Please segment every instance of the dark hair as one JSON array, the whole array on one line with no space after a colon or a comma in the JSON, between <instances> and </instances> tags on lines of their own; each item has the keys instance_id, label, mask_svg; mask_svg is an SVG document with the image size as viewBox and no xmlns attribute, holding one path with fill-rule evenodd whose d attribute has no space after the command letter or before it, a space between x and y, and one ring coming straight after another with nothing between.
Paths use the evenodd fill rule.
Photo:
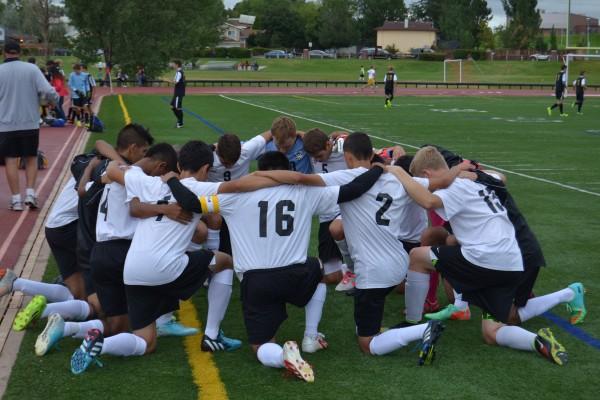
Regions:
<instances>
[{"instance_id":1,"label":"dark hair","mask_svg":"<svg viewBox=\"0 0 600 400\"><path fill-rule=\"evenodd\" d=\"M313 156L319 152L325 149L329 138L323 131L318 128L314 128L305 133L304 138L303 136L304 149L309 155Z\"/></svg>"},{"instance_id":2,"label":"dark hair","mask_svg":"<svg viewBox=\"0 0 600 400\"><path fill-rule=\"evenodd\" d=\"M394 165L402 167L406 172L410 174L410 165L414 157L413 155L404 155L400 157L395 161Z\"/></svg>"},{"instance_id":3,"label":"dark hair","mask_svg":"<svg viewBox=\"0 0 600 400\"><path fill-rule=\"evenodd\" d=\"M182 61L177 59L172 61L174 62L173 63L179 67L183 66L182 65Z\"/></svg>"},{"instance_id":4,"label":"dark hair","mask_svg":"<svg viewBox=\"0 0 600 400\"><path fill-rule=\"evenodd\" d=\"M278 151L271 151L263 154L258 160L258 170L262 171L271 170L290 170L290 164L288 158L282 153Z\"/></svg>"},{"instance_id":5,"label":"dark hair","mask_svg":"<svg viewBox=\"0 0 600 400\"><path fill-rule=\"evenodd\" d=\"M21 52L21 48L19 43L17 41L13 40L7 40L4 45L4 53L14 55L18 54Z\"/></svg>"},{"instance_id":6,"label":"dark hair","mask_svg":"<svg viewBox=\"0 0 600 400\"><path fill-rule=\"evenodd\" d=\"M568 67L567 66L563 64L561 67L561 70L564 70Z\"/></svg>"},{"instance_id":7,"label":"dark hair","mask_svg":"<svg viewBox=\"0 0 600 400\"><path fill-rule=\"evenodd\" d=\"M177 171L177 154L173 146L167 143L158 143L149 148L144 157L146 157L161 161L166 163L169 171Z\"/></svg>"},{"instance_id":8,"label":"dark hair","mask_svg":"<svg viewBox=\"0 0 600 400\"><path fill-rule=\"evenodd\" d=\"M27 61L29 62L27 63L36 64L36 58L34 57L29 57Z\"/></svg>"},{"instance_id":9,"label":"dark hair","mask_svg":"<svg viewBox=\"0 0 600 400\"><path fill-rule=\"evenodd\" d=\"M81 69L81 65L77 63L73 65L73 70L79 70Z\"/></svg>"},{"instance_id":10,"label":"dark hair","mask_svg":"<svg viewBox=\"0 0 600 400\"><path fill-rule=\"evenodd\" d=\"M131 144L135 144L141 146L146 144L151 145L154 143L154 139L150 133L146 128L139 124L135 123L130 123L121 129L117 137L116 145L117 149L124 150L128 148Z\"/></svg>"},{"instance_id":11,"label":"dark hair","mask_svg":"<svg viewBox=\"0 0 600 400\"><path fill-rule=\"evenodd\" d=\"M226 133L221 136L218 141L217 150L218 155L228 164L235 164L239 160L241 153L241 143L239 138L235 135Z\"/></svg>"},{"instance_id":12,"label":"dark hair","mask_svg":"<svg viewBox=\"0 0 600 400\"><path fill-rule=\"evenodd\" d=\"M343 152L348 152L359 160L370 160L373 154L373 150L372 143L369 137L366 133L359 132L355 132L346 137L344 144Z\"/></svg>"},{"instance_id":13,"label":"dark hair","mask_svg":"<svg viewBox=\"0 0 600 400\"><path fill-rule=\"evenodd\" d=\"M208 145L202 141L192 140L183 145L179 153L179 166L182 171L189 171L193 173L197 172L205 165L209 165L209 169L213 165L214 157L213 152L209 145Z\"/></svg>"}]
</instances>

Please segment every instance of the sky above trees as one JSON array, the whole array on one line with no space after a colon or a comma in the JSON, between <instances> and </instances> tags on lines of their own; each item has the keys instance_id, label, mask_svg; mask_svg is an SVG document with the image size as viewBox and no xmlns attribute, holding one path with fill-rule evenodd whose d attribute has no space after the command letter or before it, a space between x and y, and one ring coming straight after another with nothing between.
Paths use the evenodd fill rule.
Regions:
<instances>
[{"instance_id":1,"label":"sky above trees","mask_svg":"<svg viewBox=\"0 0 600 400\"><path fill-rule=\"evenodd\" d=\"M572 12L586 15L597 18L600 18L600 0L572 0ZM492 10L493 18L489 25L493 26L504 25L506 21L506 18L502 7L501 0L487 0L489 6ZM567 8L567 0L538 0L539 8L548 12L566 12ZM226 8L232 8L239 0L224 0ZM405 0L406 5L408 6L416 0Z\"/></svg>"}]
</instances>

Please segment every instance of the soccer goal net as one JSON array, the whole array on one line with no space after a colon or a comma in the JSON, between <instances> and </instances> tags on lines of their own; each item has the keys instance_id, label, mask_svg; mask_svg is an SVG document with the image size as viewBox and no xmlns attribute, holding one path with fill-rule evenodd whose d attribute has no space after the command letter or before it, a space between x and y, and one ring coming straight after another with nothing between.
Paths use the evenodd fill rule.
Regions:
<instances>
[{"instance_id":1,"label":"soccer goal net","mask_svg":"<svg viewBox=\"0 0 600 400\"><path fill-rule=\"evenodd\" d=\"M444 60L443 78L444 83L446 83L449 75L449 64L454 63L454 64L458 64L459 72L459 82L462 83L463 79L463 60L461 59L448 59Z\"/></svg>"},{"instance_id":2,"label":"soccer goal net","mask_svg":"<svg viewBox=\"0 0 600 400\"><path fill-rule=\"evenodd\" d=\"M568 53L563 58L564 62L567 67L566 75L567 81L567 86L571 86L571 82L569 79L570 76L575 76L579 73L578 69L581 70L585 70L587 64L588 66L588 61L593 61L597 62L600 61L600 54L576 54ZM574 68L573 75L570 74L572 68Z\"/></svg>"}]
</instances>

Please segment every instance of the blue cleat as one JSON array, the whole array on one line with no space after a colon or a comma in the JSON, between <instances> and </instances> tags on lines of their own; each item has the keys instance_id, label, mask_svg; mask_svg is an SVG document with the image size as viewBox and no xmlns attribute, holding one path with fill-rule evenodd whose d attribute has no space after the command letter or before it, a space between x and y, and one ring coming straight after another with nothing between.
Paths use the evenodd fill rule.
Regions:
<instances>
[{"instance_id":1,"label":"blue cleat","mask_svg":"<svg viewBox=\"0 0 600 400\"><path fill-rule=\"evenodd\" d=\"M44 356L49 351L56 346L59 341L63 338L64 327L65 323L62 317L57 313L53 313L48 318L45 328L37 338L35 344L35 352L37 356Z\"/></svg>"},{"instance_id":2,"label":"blue cleat","mask_svg":"<svg viewBox=\"0 0 600 400\"><path fill-rule=\"evenodd\" d=\"M88 332L80 347L74 352L71 358L71 370L73 374L79 375L86 371L89 366L94 363L100 367L104 366L97 358L102 349L104 338L102 333L97 329L90 329Z\"/></svg>"},{"instance_id":3,"label":"blue cleat","mask_svg":"<svg viewBox=\"0 0 600 400\"><path fill-rule=\"evenodd\" d=\"M159 325L157 327L157 336L161 337L168 336L174 336L179 337L192 336L198 334L199 330L195 328L185 326L178 322L174 318L167 323Z\"/></svg>"},{"instance_id":4,"label":"blue cleat","mask_svg":"<svg viewBox=\"0 0 600 400\"><path fill-rule=\"evenodd\" d=\"M229 338L225 336L222 330L220 330L217 339L212 339L206 335L204 335L201 344L201 350L206 352L225 351L233 351L241 347L242 342L240 340Z\"/></svg>"}]
</instances>

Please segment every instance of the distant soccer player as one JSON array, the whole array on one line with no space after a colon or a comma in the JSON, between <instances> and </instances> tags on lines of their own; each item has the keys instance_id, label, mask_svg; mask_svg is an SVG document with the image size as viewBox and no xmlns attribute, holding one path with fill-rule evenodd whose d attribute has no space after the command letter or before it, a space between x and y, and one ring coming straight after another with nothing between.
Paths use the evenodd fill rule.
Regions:
<instances>
[{"instance_id":1,"label":"distant soccer player","mask_svg":"<svg viewBox=\"0 0 600 400\"><path fill-rule=\"evenodd\" d=\"M576 94L576 101L572 105L573 108L576 104L578 106L577 115L583 115L582 108L584 100L584 96L587 85L587 82L585 76L585 71L581 71L579 77L572 83L575 88Z\"/></svg>"},{"instance_id":2,"label":"distant soccer player","mask_svg":"<svg viewBox=\"0 0 600 400\"><path fill-rule=\"evenodd\" d=\"M363 65L361 65L360 70L359 77L359 81L364 82L365 78L365 70Z\"/></svg>"},{"instance_id":3,"label":"distant soccer player","mask_svg":"<svg viewBox=\"0 0 600 400\"><path fill-rule=\"evenodd\" d=\"M556 74L555 85L555 93L556 101L552 106L547 108L548 115L552 117L552 110L558 107L560 111L560 117L566 117L569 115L564 112L563 107L564 95L566 88L567 84L566 79L566 65L562 65L560 71Z\"/></svg>"},{"instance_id":4,"label":"distant soccer player","mask_svg":"<svg viewBox=\"0 0 600 400\"><path fill-rule=\"evenodd\" d=\"M183 128L183 118L182 103L185 92L186 86L185 75L182 67L182 63L179 59L172 62L175 70L176 70L173 82L175 85L174 90L174 94L170 104L172 108L173 112L177 119L176 128Z\"/></svg>"},{"instance_id":5,"label":"distant soccer player","mask_svg":"<svg viewBox=\"0 0 600 400\"><path fill-rule=\"evenodd\" d=\"M366 86L363 87L363 89L371 87L374 91L376 88L376 71L375 69L372 65L369 70L367 72L367 77L368 77Z\"/></svg>"},{"instance_id":6,"label":"distant soccer player","mask_svg":"<svg viewBox=\"0 0 600 400\"><path fill-rule=\"evenodd\" d=\"M384 78L385 88L385 102L384 107L388 109L392 107L392 102L394 98L394 88L397 81L397 76L392 66L390 66Z\"/></svg>"}]
</instances>

